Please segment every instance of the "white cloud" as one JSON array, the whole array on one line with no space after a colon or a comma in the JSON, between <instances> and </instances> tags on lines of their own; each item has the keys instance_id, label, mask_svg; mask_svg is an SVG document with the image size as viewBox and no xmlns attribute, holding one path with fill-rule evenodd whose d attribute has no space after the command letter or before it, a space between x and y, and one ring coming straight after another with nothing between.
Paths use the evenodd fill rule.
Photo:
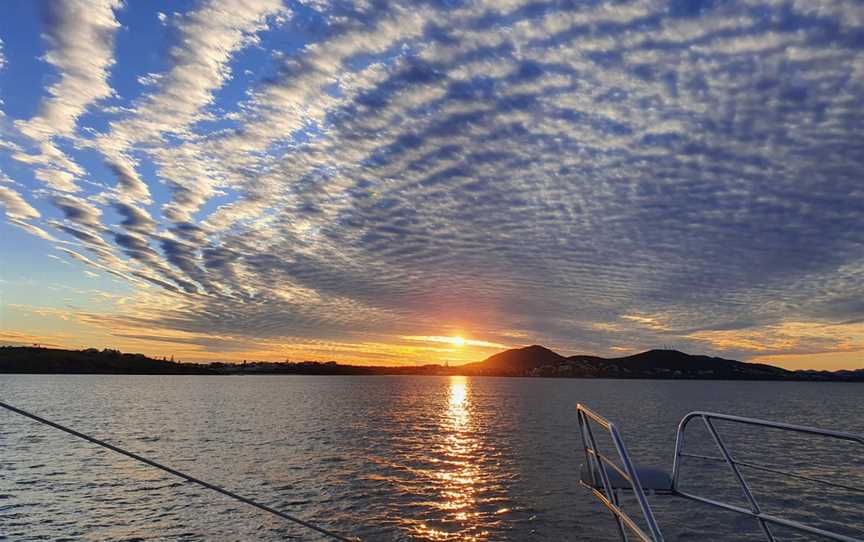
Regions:
<instances>
[{"instance_id":1,"label":"white cloud","mask_svg":"<svg viewBox=\"0 0 864 542\"><path fill-rule=\"evenodd\" d=\"M13 225L33 235L50 242L58 242L58 240L43 229L37 226L19 219L11 218L8 221Z\"/></svg>"},{"instance_id":2,"label":"white cloud","mask_svg":"<svg viewBox=\"0 0 864 542\"><path fill-rule=\"evenodd\" d=\"M513 331L570 350L610 351L624 344L718 345L731 329L777 327L784 314L850 322L864 313L851 294L863 288L861 252L860 128L864 86L854 17L837 24L839 34L826 41L822 19L842 17L842 10L796 7L802 19L787 29L788 9L764 3L765 14L727 2L692 17L652 2L524 9L522 4L438 9L428 5L375 8L357 25L341 6L318 6L325 28L298 52L251 51L280 61L279 72L261 79L233 76L245 69L238 52L274 37L264 30L285 23L284 33L302 30L303 21L277 22L288 13L278 2L226 2L204 2L192 12L170 16L178 40L164 73L143 75L147 88L94 142L118 180L116 189L96 196L53 200L66 219L51 223L95 255L92 261L135 281L170 291L170 305L147 313L148 325L222 337L274 339L286 332L341 338L385 328L394 337L442 338L449 320L473 322L492 331L474 338L479 346L511 344ZM20 155L50 187L68 191L81 171L49 139L36 155ZM171 191L158 216L140 166L153 167ZM213 105L229 80L245 92L240 103Z\"/></svg>"},{"instance_id":3,"label":"white cloud","mask_svg":"<svg viewBox=\"0 0 864 542\"><path fill-rule=\"evenodd\" d=\"M51 140L57 137L74 137L78 119L95 103L112 95L108 80L109 71L114 63L113 52L114 34L119 26L114 13L122 5L120 0L63 0L50 4L50 22L44 34L50 45L44 59L58 71L59 80L47 89L48 96L41 101L38 114L29 120L15 123L22 133L36 141L40 149L39 154L26 154L19 152L13 155L15 159L44 166L37 176L56 191L73 192L78 190L73 178L83 173L80 167L64 154Z\"/></svg>"},{"instance_id":4,"label":"white cloud","mask_svg":"<svg viewBox=\"0 0 864 542\"><path fill-rule=\"evenodd\" d=\"M49 42L49 49L44 59L58 70L59 81L47 89L48 96L41 104L39 113L32 119L18 123L21 131L40 142L56 136L73 136L77 120L90 105L112 95L112 90L107 82L109 70L114 63L113 50L113 37L119 25L113 12L122 5L120 0L65 0L52 4L51 22L44 33Z\"/></svg>"},{"instance_id":5,"label":"white cloud","mask_svg":"<svg viewBox=\"0 0 864 542\"><path fill-rule=\"evenodd\" d=\"M145 97L139 105L133 118L113 124L110 137L130 142L146 141L167 132L183 132L189 125L202 118L201 110L212 102L214 90L219 89L232 74L227 64L237 51L255 41L254 35L267 27L267 18L288 11L279 0L210 0L199 9L179 18L178 29L179 40L170 53L172 68L160 77L158 91Z\"/></svg>"},{"instance_id":6,"label":"white cloud","mask_svg":"<svg viewBox=\"0 0 864 542\"><path fill-rule=\"evenodd\" d=\"M256 33L268 28L268 19L290 13L280 0L211 0L203 4L199 9L178 17L178 43L170 50L171 68L164 74L148 74L147 81L157 83L157 89L142 99L131 116L111 124L110 132L99 138L97 144L120 180L120 193L134 201L148 189L136 172L136 162L128 154L137 144L162 146L159 141L163 134L170 133L183 138L193 137L188 128L197 121L208 118L204 110L213 101L213 93L231 77L230 60L235 53L254 42ZM171 205L183 219L213 193L213 183L208 172L195 172L193 155L190 163L173 167L163 159L161 175L181 193L181 202ZM172 155L170 150L162 149L156 156ZM187 174L187 167L193 167L192 175Z\"/></svg>"},{"instance_id":7,"label":"white cloud","mask_svg":"<svg viewBox=\"0 0 864 542\"><path fill-rule=\"evenodd\" d=\"M0 186L0 204L2 204L8 217L23 220L35 219L41 217L40 213L27 202L19 193L12 189L4 186Z\"/></svg>"}]
</instances>

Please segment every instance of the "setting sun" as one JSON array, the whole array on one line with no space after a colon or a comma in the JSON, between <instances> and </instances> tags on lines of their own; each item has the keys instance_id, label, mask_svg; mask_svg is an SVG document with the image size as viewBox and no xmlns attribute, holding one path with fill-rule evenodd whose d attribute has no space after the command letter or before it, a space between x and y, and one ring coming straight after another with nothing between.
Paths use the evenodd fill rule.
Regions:
<instances>
[{"instance_id":1,"label":"setting sun","mask_svg":"<svg viewBox=\"0 0 864 542\"><path fill-rule=\"evenodd\" d=\"M405 542L481 542L704 539L725 542L809 537L864 542L864 151L864 0L470 0L421 2L409 0L0 0L0 133L0 530L0 542L67 539L398 540Z\"/></svg>"}]
</instances>

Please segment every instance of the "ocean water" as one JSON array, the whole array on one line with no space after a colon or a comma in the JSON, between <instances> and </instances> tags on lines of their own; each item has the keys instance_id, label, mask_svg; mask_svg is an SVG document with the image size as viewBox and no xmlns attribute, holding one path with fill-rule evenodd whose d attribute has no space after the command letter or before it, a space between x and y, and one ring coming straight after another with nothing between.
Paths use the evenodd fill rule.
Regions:
<instances>
[{"instance_id":1,"label":"ocean water","mask_svg":"<svg viewBox=\"0 0 864 542\"><path fill-rule=\"evenodd\" d=\"M619 540L608 512L577 482L582 457L574 407L580 401L617 423L636 462L670 469L677 423L690 410L708 410L864 433L864 385L837 383L590 380L438 377L193 376L48 376L0 375L0 400L106 440L331 529L370 541ZM322 537L265 513L4 410L0 412L0 540L318 540ZM773 465L864 488L864 448L717 424L736 457ZM859 494L756 471L744 471L764 510L864 538L864 501ZM764 540L758 526L750 520L670 497L651 497L666 540ZM696 461L681 473L687 489L744 504L727 467ZM687 450L710 453L713 445L700 426L693 424ZM777 528L779 540L808 540Z\"/></svg>"}]
</instances>

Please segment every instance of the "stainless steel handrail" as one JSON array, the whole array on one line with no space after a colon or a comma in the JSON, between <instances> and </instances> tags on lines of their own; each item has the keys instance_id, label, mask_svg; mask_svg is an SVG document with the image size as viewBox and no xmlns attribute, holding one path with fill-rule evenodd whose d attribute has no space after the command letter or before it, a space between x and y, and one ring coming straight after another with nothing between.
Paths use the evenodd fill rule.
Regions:
<instances>
[{"instance_id":1,"label":"stainless steel handrail","mask_svg":"<svg viewBox=\"0 0 864 542\"><path fill-rule=\"evenodd\" d=\"M774 525L841 542L864 542L864 540L764 512L760 507L740 468L752 469L864 494L864 488L789 471L763 464L735 459L726 443L711 421L718 420L787 431L851 442L864 446L864 435L703 411L688 413L681 421L677 432L671 486L663 489L664 493L751 517L757 521L769 542L776 542L770 526ZM664 539L645 495L644 486L615 425L579 403L577 412L589 481L580 480L612 513L622 540L628 541L628 530L643 542L658 542ZM748 502L748 508L712 499L682 490L680 486L682 460L686 457L725 463L729 466ZM720 457L684 452L684 437L688 424L695 418L701 418L720 453ZM617 489L612 482L609 469L629 484L639 504L648 532L644 531L621 507ZM599 451L590 422L595 423L607 431L614 445L623 468Z\"/></svg>"},{"instance_id":2,"label":"stainless steel handrail","mask_svg":"<svg viewBox=\"0 0 864 542\"><path fill-rule=\"evenodd\" d=\"M663 542L664 540L627 449L615 425L581 404L577 404L577 413L587 470L591 478L591 486L582 482L610 511L615 519L621 539L626 541L628 529L642 542ZM608 469L612 468L625 480L629 483L639 505L648 534L621 508L617 491L613 488ZM619 457L623 469L614 461L599 451L590 422L594 422L608 432ZM599 491L598 486L602 486L603 490ZM597 480L598 473L601 480Z\"/></svg>"},{"instance_id":3,"label":"stainless steel handrail","mask_svg":"<svg viewBox=\"0 0 864 542\"><path fill-rule=\"evenodd\" d=\"M765 513L761 508L739 467L751 468L789 477L863 493L864 489L795 473L764 465L734 459L724 440L714 426L711 420L720 420L748 425L777 429L846 441L864 445L864 436L846 432L834 431L805 426L702 411L688 413L680 422L677 433L672 478L672 493L678 496L748 516L757 520L768 541L774 542L775 538L769 526L776 525L842 542L864 542L864 540L819 528L815 526ZM729 466L748 502L749 509L697 495L680 489L681 464L684 457L723 462ZM684 436L688 423L695 418L701 418L722 456L718 457L687 453L684 450Z\"/></svg>"}]
</instances>

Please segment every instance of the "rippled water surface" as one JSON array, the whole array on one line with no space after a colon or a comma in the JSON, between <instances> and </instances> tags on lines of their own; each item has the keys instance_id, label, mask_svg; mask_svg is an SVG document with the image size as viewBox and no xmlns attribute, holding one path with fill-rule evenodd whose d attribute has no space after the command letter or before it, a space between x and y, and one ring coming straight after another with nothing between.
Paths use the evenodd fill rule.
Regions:
<instances>
[{"instance_id":1,"label":"rippled water surface","mask_svg":"<svg viewBox=\"0 0 864 542\"><path fill-rule=\"evenodd\" d=\"M618 423L636 461L670 468L677 422L687 411L703 409L864 433L864 386L856 384L635 381L440 377L180 376L0 376L1 400L119 445L327 527L368 540L618 540L608 514L578 485L579 445L574 408L581 401ZM11 413L0 411L0 540L317 540L316 536L269 515ZM799 472L864 485L862 450L766 433L744 434L721 425L720 430L736 449L737 457L771 461ZM864 501L847 491L817 492L806 482L747 472L767 511L864 536ZM761 540L757 526L733 515L706 513L702 507L659 496L651 498L667 540ZM726 469L684 465L690 487L740 501ZM709 438L695 429L687 445L708 450Z\"/></svg>"}]
</instances>

